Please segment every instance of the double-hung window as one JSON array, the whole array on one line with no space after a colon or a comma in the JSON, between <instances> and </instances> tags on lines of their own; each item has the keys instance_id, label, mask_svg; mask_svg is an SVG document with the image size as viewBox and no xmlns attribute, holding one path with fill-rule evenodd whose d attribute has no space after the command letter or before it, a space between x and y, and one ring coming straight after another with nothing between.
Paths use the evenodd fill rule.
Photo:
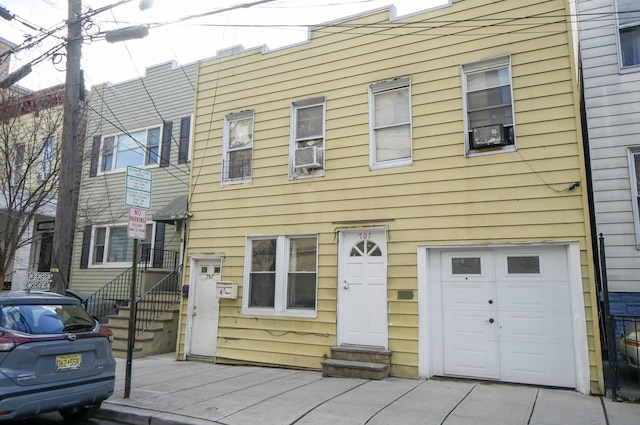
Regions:
<instances>
[{"instance_id":1,"label":"double-hung window","mask_svg":"<svg viewBox=\"0 0 640 425\"><path fill-rule=\"evenodd\" d=\"M640 148L639 148L629 150L629 161L631 182L632 205L633 209L636 238L636 248L640 250Z\"/></svg>"},{"instance_id":2,"label":"double-hung window","mask_svg":"<svg viewBox=\"0 0 640 425\"><path fill-rule=\"evenodd\" d=\"M51 136L45 140L42 151L41 156L41 165L40 169L38 173L38 181L44 181L48 179L51 175L53 170L54 154L54 149L55 137Z\"/></svg>"},{"instance_id":3,"label":"double-hung window","mask_svg":"<svg viewBox=\"0 0 640 425\"><path fill-rule=\"evenodd\" d=\"M637 0L616 0L616 10L620 52L620 58L622 67L628 67L640 65L640 2Z\"/></svg>"},{"instance_id":4,"label":"double-hung window","mask_svg":"<svg viewBox=\"0 0 640 425\"><path fill-rule=\"evenodd\" d=\"M102 141L101 158L101 172L107 172L122 169L126 169L127 166L143 166L158 165L160 156L160 143L161 127L158 126L124 134L105 136Z\"/></svg>"},{"instance_id":5,"label":"double-hung window","mask_svg":"<svg viewBox=\"0 0 640 425\"><path fill-rule=\"evenodd\" d=\"M93 231L91 254L91 266L113 266L117 267L130 266L133 258L133 239L128 238L127 229L127 225L111 225L107 226L94 226ZM142 246L150 247L153 240L153 224L147 224L146 229L146 239L141 242Z\"/></svg>"},{"instance_id":6,"label":"double-hung window","mask_svg":"<svg viewBox=\"0 0 640 425\"><path fill-rule=\"evenodd\" d=\"M411 110L411 79L406 77L375 84L369 85L370 127L370 168L374 169L398 166L412 165L412 133Z\"/></svg>"},{"instance_id":7,"label":"double-hung window","mask_svg":"<svg viewBox=\"0 0 640 425\"><path fill-rule=\"evenodd\" d=\"M11 154L13 160L12 163L13 168L11 174L11 184L17 186L23 185L24 170L25 164L25 156L26 148L24 143L18 143L14 145L13 150Z\"/></svg>"},{"instance_id":8,"label":"double-hung window","mask_svg":"<svg viewBox=\"0 0 640 425\"><path fill-rule=\"evenodd\" d=\"M281 236L251 237L247 238L243 303L243 310L244 314L294 316L305 317L315 317L317 300L317 235Z\"/></svg>"},{"instance_id":9,"label":"double-hung window","mask_svg":"<svg viewBox=\"0 0 640 425\"><path fill-rule=\"evenodd\" d=\"M291 178L318 176L324 174L325 130L325 96L291 102L291 161L290 174Z\"/></svg>"},{"instance_id":10,"label":"double-hung window","mask_svg":"<svg viewBox=\"0 0 640 425\"><path fill-rule=\"evenodd\" d=\"M515 151L515 133L510 66L510 57L506 56L468 64L462 65L463 89L464 94L463 98L465 129L465 151L467 155L499 151Z\"/></svg>"},{"instance_id":11,"label":"double-hung window","mask_svg":"<svg viewBox=\"0 0 640 425\"><path fill-rule=\"evenodd\" d=\"M250 110L241 112L225 115L223 133L223 156L222 179L223 184L250 182L252 177L253 137L254 110Z\"/></svg>"}]
</instances>

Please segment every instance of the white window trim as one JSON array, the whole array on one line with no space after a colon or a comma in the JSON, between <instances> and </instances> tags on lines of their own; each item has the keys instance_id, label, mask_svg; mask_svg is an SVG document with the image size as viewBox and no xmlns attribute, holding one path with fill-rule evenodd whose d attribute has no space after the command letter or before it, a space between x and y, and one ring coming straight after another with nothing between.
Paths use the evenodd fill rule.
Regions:
<instances>
[{"instance_id":1,"label":"white window trim","mask_svg":"<svg viewBox=\"0 0 640 425\"><path fill-rule=\"evenodd\" d=\"M127 166L120 168L116 168L118 149L118 145L119 137L142 131L146 131L146 134L144 162L146 162L146 157L148 146L148 132L150 129L159 128L158 153L158 159L156 163L152 164L145 164L131 165L140 168L154 168L159 167L162 156L162 146L164 127L162 124L158 124L125 132L108 134L101 137L99 155L97 175L101 175L126 172ZM105 139L109 137L114 137L112 169L107 171L103 170L104 148Z\"/></svg>"},{"instance_id":2,"label":"white window trim","mask_svg":"<svg viewBox=\"0 0 640 425\"><path fill-rule=\"evenodd\" d=\"M55 159L55 152L56 136L52 135L44 140L44 144L40 159L41 163L38 168L37 177L38 182L46 181L51 175L53 171ZM50 142L51 144L51 149L50 168L48 172L46 170L46 164L47 160L46 155L47 146L45 145Z\"/></svg>"},{"instance_id":3,"label":"white window trim","mask_svg":"<svg viewBox=\"0 0 640 425\"><path fill-rule=\"evenodd\" d=\"M325 175L326 141L326 96L318 97L295 101L291 103L290 120L290 147L289 170L289 179L297 179L304 178L321 177ZM305 170L296 170L294 167L294 160L297 142L296 134L297 112L300 109L318 106L322 105L322 138L323 142L322 155L322 163L320 169Z\"/></svg>"},{"instance_id":4,"label":"white window trim","mask_svg":"<svg viewBox=\"0 0 640 425\"><path fill-rule=\"evenodd\" d=\"M633 220L635 232L635 241L636 249L640 251L640 212L638 204L638 199L639 195L637 185L634 155L640 155L640 147L628 148L628 156L630 181L632 209L633 215Z\"/></svg>"},{"instance_id":5,"label":"white window trim","mask_svg":"<svg viewBox=\"0 0 640 425\"><path fill-rule=\"evenodd\" d=\"M91 231L91 236L90 240L88 268L129 268L132 264L133 258L128 258L123 261L113 262L104 261L101 263L94 263L94 255L96 231L99 228L107 228L107 229L123 227L127 227L129 223L114 223L116 224L102 225L93 225ZM151 247L153 250L153 245L155 241L155 236L156 226L151 223L147 223L151 225L152 232L151 237ZM105 255L108 255L107 250L109 244L110 230L105 233Z\"/></svg>"},{"instance_id":6,"label":"white window trim","mask_svg":"<svg viewBox=\"0 0 640 425\"><path fill-rule=\"evenodd\" d=\"M254 171L254 151L253 151L255 139L255 111L253 110L240 111L242 112L230 113L225 115L223 125L222 161L221 174L221 186L240 184L246 184L251 183ZM251 150L252 154L251 165L251 175L247 178L232 180L228 178L228 161L230 121L242 120L247 118L251 118L251 146L242 150Z\"/></svg>"},{"instance_id":7,"label":"white window trim","mask_svg":"<svg viewBox=\"0 0 640 425\"><path fill-rule=\"evenodd\" d=\"M619 68L620 73L622 74L630 72L637 72L637 68L640 67L640 63L638 64L627 66L623 66L622 49L622 44L620 34L621 29L638 26L640 28L640 21L634 24L632 24L621 26L619 22L618 7L618 0L614 0L613 5L614 9L616 26L615 27L615 32L617 47L617 52Z\"/></svg>"},{"instance_id":8,"label":"white window trim","mask_svg":"<svg viewBox=\"0 0 640 425\"><path fill-rule=\"evenodd\" d=\"M252 317L257 316L269 316L290 317L317 318L318 302L318 234L297 234L295 235L271 235L247 236L245 243L245 255L242 314ZM314 309L289 309L286 307L287 299L287 282L290 248L288 241L295 238L307 238L310 237L316 237L316 291L315 295L316 305ZM252 246L251 241L269 239L273 239L277 239L276 246L276 270L274 304L274 308L256 307L249 307L250 278L252 257Z\"/></svg>"},{"instance_id":9,"label":"white window trim","mask_svg":"<svg viewBox=\"0 0 640 425\"><path fill-rule=\"evenodd\" d=\"M511 56L507 55L474 62L466 63L461 65L462 89L463 115L463 136L465 153L465 157L481 156L513 152L517 150L516 121L515 106L515 100L513 94L513 84L511 60ZM467 98L467 74L505 67L507 67L509 74L509 82L511 94L511 102L514 138L514 144L502 146L500 149L485 151L471 149L468 133L469 126Z\"/></svg>"},{"instance_id":10,"label":"white window trim","mask_svg":"<svg viewBox=\"0 0 640 425\"><path fill-rule=\"evenodd\" d=\"M413 127L412 120L413 116L412 111L412 86L410 77L402 77L387 81L371 84L368 89L369 103L369 163L371 170L412 165L413 161ZM396 89L403 88L407 86L409 99L409 130L410 158L405 158L380 162L377 161L376 156L375 121L375 109L374 96L379 93Z\"/></svg>"}]
</instances>

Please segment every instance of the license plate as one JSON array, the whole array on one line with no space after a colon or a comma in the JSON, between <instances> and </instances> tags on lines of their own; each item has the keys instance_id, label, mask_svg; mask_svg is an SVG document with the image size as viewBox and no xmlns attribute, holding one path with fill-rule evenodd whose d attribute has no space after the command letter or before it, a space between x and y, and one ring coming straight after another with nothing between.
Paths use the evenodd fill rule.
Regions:
<instances>
[{"instance_id":1,"label":"license plate","mask_svg":"<svg viewBox=\"0 0 640 425\"><path fill-rule=\"evenodd\" d=\"M81 367L82 359L82 354L71 354L73 355L56 356L56 371L63 371L79 369Z\"/></svg>"}]
</instances>

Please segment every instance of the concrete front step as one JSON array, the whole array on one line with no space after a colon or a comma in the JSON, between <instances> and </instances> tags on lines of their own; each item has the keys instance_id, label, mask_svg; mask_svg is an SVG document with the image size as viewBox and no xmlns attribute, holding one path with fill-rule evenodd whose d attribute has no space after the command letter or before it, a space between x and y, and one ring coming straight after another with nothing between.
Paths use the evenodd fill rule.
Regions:
<instances>
[{"instance_id":1,"label":"concrete front step","mask_svg":"<svg viewBox=\"0 0 640 425\"><path fill-rule=\"evenodd\" d=\"M391 351L382 348L365 346L344 345L331 347L331 358L327 359L322 362L323 376L332 377L340 377L370 379L380 380L389 376L391 360Z\"/></svg>"},{"instance_id":2,"label":"concrete front step","mask_svg":"<svg viewBox=\"0 0 640 425\"><path fill-rule=\"evenodd\" d=\"M390 364L391 355L391 351L382 348L365 346L347 345L343 345L339 346L335 346L331 347L331 358L334 359L378 363Z\"/></svg>"},{"instance_id":3,"label":"concrete front step","mask_svg":"<svg viewBox=\"0 0 640 425\"><path fill-rule=\"evenodd\" d=\"M322 376L327 377L358 378L363 379L381 380L389 376L389 364L356 361L351 360L328 359L322 362Z\"/></svg>"},{"instance_id":4,"label":"concrete front step","mask_svg":"<svg viewBox=\"0 0 640 425\"><path fill-rule=\"evenodd\" d=\"M133 353L133 358L138 358L175 351L177 339L177 325L179 312L179 308L172 308L162 314L162 316L149 325L150 326L135 338ZM114 339L112 350L114 357L119 358L127 358L128 348L129 308L122 308L117 316L110 316L107 325L113 332Z\"/></svg>"}]
</instances>

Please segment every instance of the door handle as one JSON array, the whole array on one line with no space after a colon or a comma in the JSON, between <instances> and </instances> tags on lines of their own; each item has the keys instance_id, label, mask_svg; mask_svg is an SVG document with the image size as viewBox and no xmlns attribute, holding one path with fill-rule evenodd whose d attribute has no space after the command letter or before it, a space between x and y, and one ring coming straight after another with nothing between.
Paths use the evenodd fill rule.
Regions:
<instances>
[{"instance_id":1,"label":"door handle","mask_svg":"<svg viewBox=\"0 0 640 425\"><path fill-rule=\"evenodd\" d=\"M344 282L343 289L348 290L349 290L349 285L347 281L345 280Z\"/></svg>"},{"instance_id":2,"label":"door handle","mask_svg":"<svg viewBox=\"0 0 640 425\"><path fill-rule=\"evenodd\" d=\"M484 322L492 323L490 324L494 323L494 319L492 318L489 319Z\"/></svg>"},{"instance_id":3,"label":"door handle","mask_svg":"<svg viewBox=\"0 0 640 425\"><path fill-rule=\"evenodd\" d=\"M192 312L192 316L196 316L197 314L197 306L194 306Z\"/></svg>"}]
</instances>

